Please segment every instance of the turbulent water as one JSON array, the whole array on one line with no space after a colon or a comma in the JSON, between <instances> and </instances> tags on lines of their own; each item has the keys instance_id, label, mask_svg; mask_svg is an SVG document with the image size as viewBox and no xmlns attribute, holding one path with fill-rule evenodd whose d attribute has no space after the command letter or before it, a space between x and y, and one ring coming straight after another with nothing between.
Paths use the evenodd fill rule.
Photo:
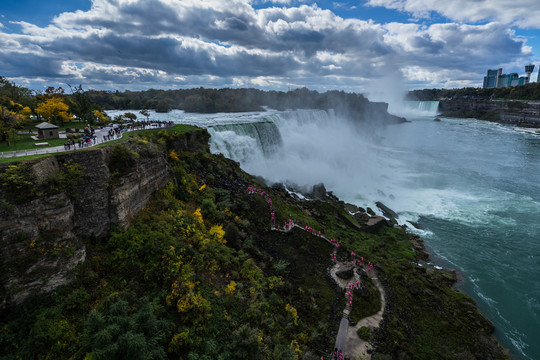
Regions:
<instances>
[{"instance_id":1,"label":"turbulent water","mask_svg":"<svg viewBox=\"0 0 540 360\"><path fill-rule=\"evenodd\" d=\"M540 272L540 132L470 119L443 119L435 121L437 103L416 102L391 106L390 111L407 117L411 122L363 132L348 119L340 119L331 112L312 110L233 114L187 114L180 112L153 114L151 118L170 120L207 127L211 135L211 152L221 153L239 162L246 171L273 181L310 185L322 182L341 199L358 205L375 207L373 202L380 200L398 213L400 222L415 221L422 227L421 234L433 255L433 261L440 265L459 270L464 276L459 288L474 298L480 309L495 324L497 339L519 359L540 359Z\"/></svg>"}]
</instances>

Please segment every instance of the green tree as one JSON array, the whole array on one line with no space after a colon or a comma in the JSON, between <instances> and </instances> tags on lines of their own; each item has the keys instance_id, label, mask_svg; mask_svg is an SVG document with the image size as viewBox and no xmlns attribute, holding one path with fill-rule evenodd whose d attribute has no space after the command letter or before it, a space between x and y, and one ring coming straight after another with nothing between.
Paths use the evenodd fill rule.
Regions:
<instances>
[{"instance_id":1,"label":"green tree","mask_svg":"<svg viewBox=\"0 0 540 360\"><path fill-rule=\"evenodd\" d=\"M149 119L150 114L149 111L146 109L144 109L140 111L140 115L141 114L147 118L147 122Z\"/></svg>"},{"instance_id":2,"label":"green tree","mask_svg":"<svg viewBox=\"0 0 540 360\"><path fill-rule=\"evenodd\" d=\"M229 348L233 355L233 359L257 359L259 356L259 349L257 337L257 331L253 329L246 325L242 325L236 330L231 334L231 339Z\"/></svg>"},{"instance_id":3,"label":"green tree","mask_svg":"<svg viewBox=\"0 0 540 360\"><path fill-rule=\"evenodd\" d=\"M128 119L132 121L135 121L137 118L136 114L135 114L131 112L126 112L123 116Z\"/></svg>"},{"instance_id":4,"label":"green tree","mask_svg":"<svg viewBox=\"0 0 540 360\"><path fill-rule=\"evenodd\" d=\"M0 135L2 138L2 140L7 140L9 130L17 126L17 119L16 114L6 108L2 106L0 106Z\"/></svg>"},{"instance_id":5,"label":"green tree","mask_svg":"<svg viewBox=\"0 0 540 360\"><path fill-rule=\"evenodd\" d=\"M156 112L161 113L166 113L170 111L171 110L171 106L169 104L166 100L159 100L156 106Z\"/></svg>"},{"instance_id":6,"label":"green tree","mask_svg":"<svg viewBox=\"0 0 540 360\"><path fill-rule=\"evenodd\" d=\"M71 103L70 110L78 119L82 121L90 124L94 124L95 120L95 116L93 116L93 110L97 108L96 104L92 102L88 93L83 90L82 85L78 85L80 86L73 88L70 86L72 93L70 96Z\"/></svg>"},{"instance_id":7,"label":"green tree","mask_svg":"<svg viewBox=\"0 0 540 360\"><path fill-rule=\"evenodd\" d=\"M13 145L15 152L16 150L16 145L18 141L19 139L20 141L20 135L19 137L18 132L15 128L11 128L7 133L7 139L9 146Z\"/></svg>"},{"instance_id":8,"label":"green tree","mask_svg":"<svg viewBox=\"0 0 540 360\"><path fill-rule=\"evenodd\" d=\"M26 88L17 86L15 83L9 81L4 77L0 76L0 99L9 99L16 102L29 106L32 102L32 91ZM0 101L0 104L5 102L4 101Z\"/></svg>"},{"instance_id":9,"label":"green tree","mask_svg":"<svg viewBox=\"0 0 540 360\"><path fill-rule=\"evenodd\" d=\"M6 106L0 106L0 136L2 140L8 140L8 133L11 129L15 129L20 128L26 123L30 122L30 116L31 110L27 107L23 107L22 105L9 100Z\"/></svg>"},{"instance_id":10,"label":"green tree","mask_svg":"<svg viewBox=\"0 0 540 360\"><path fill-rule=\"evenodd\" d=\"M128 360L167 359L164 344L169 335L168 325L166 321L157 319L153 312L152 303L143 298L141 307L136 311L130 311L127 301L119 300L108 308L104 314L94 309L90 312L83 337L84 348L87 354L87 358L94 359L124 359Z\"/></svg>"}]
</instances>

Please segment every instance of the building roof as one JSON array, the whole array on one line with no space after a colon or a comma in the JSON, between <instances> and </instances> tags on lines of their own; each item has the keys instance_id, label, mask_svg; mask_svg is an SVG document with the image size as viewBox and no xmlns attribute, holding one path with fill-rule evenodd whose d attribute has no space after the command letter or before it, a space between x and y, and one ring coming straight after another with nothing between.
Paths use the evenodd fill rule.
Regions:
<instances>
[{"instance_id":1,"label":"building roof","mask_svg":"<svg viewBox=\"0 0 540 360\"><path fill-rule=\"evenodd\" d=\"M57 129L60 127L53 124L45 122L39 123L41 124L36 125L36 128L43 130L56 129Z\"/></svg>"}]
</instances>

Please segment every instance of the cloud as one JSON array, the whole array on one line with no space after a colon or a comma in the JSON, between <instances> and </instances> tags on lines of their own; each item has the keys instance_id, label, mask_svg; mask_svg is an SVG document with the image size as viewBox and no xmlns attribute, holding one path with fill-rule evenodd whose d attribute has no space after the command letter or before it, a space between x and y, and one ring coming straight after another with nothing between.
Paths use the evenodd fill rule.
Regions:
<instances>
[{"instance_id":1,"label":"cloud","mask_svg":"<svg viewBox=\"0 0 540 360\"><path fill-rule=\"evenodd\" d=\"M500 24L493 23L485 25L462 25L454 23L434 24L428 27L412 24L392 23L385 25L386 30L385 41L390 44L402 61L410 65L423 66L428 66L432 68L451 69L481 70L485 68L488 59L496 59L500 63L506 63L518 58L524 60L531 55L529 48L524 47L522 41L515 38L513 32Z\"/></svg>"},{"instance_id":2,"label":"cloud","mask_svg":"<svg viewBox=\"0 0 540 360\"><path fill-rule=\"evenodd\" d=\"M498 22L524 28L540 28L540 24L538 20L540 17L540 9L538 0L453 0L449 1L433 0L368 0L367 6L380 6L401 11L410 13L417 18L429 18L433 11L455 21L464 22Z\"/></svg>"},{"instance_id":3,"label":"cloud","mask_svg":"<svg viewBox=\"0 0 540 360\"><path fill-rule=\"evenodd\" d=\"M31 77L35 79L79 83L96 88L115 88L123 85L136 87L243 86L286 88L290 86L309 86L320 89L337 88L361 91L365 84L391 75L396 79L401 77L410 84L444 82L438 73L475 79L480 83L486 68L496 66L488 63L489 59L498 58L498 63L513 64L531 57L531 50L505 26L499 23L476 25L449 23L426 26L398 23L379 24L358 19L345 19L315 5L255 9L249 0L179 0L94 0L90 10L64 13L54 18L50 25L43 27L24 22L15 23L21 28L20 33L0 32L0 68L7 77Z\"/></svg>"}]
</instances>

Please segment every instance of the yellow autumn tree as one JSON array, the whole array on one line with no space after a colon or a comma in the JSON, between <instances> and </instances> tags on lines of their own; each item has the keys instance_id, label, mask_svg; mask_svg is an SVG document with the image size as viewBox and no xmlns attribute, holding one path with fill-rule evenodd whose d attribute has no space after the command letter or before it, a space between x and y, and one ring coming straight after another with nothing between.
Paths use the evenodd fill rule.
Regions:
<instances>
[{"instance_id":1,"label":"yellow autumn tree","mask_svg":"<svg viewBox=\"0 0 540 360\"><path fill-rule=\"evenodd\" d=\"M222 229L222 225L213 225L209 231L210 236L216 241L222 244L226 244L226 240L224 240L225 231Z\"/></svg>"},{"instance_id":2,"label":"yellow autumn tree","mask_svg":"<svg viewBox=\"0 0 540 360\"><path fill-rule=\"evenodd\" d=\"M101 124L107 124L109 120L109 118L99 110L94 110L93 113L94 117L100 125Z\"/></svg>"},{"instance_id":3,"label":"yellow autumn tree","mask_svg":"<svg viewBox=\"0 0 540 360\"><path fill-rule=\"evenodd\" d=\"M35 111L38 115L42 116L46 121L53 123L59 126L63 126L66 121L72 119L72 114L68 112L69 106L63 102L62 98L56 97L51 97L46 100L38 105Z\"/></svg>"},{"instance_id":4,"label":"yellow autumn tree","mask_svg":"<svg viewBox=\"0 0 540 360\"><path fill-rule=\"evenodd\" d=\"M29 107L24 107L21 105L10 100L8 106L0 106L0 139L8 141L9 146L11 146L11 142L16 139L17 131L16 129L22 128L23 125L31 121L30 118L31 111Z\"/></svg>"}]
</instances>

